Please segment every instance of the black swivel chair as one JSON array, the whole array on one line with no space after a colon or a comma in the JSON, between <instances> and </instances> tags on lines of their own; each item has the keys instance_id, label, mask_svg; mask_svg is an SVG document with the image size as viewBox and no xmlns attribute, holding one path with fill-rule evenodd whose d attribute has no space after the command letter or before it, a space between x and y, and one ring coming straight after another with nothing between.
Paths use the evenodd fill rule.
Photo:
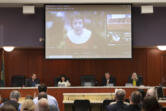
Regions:
<instances>
[{"instance_id":1,"label":"black swivel chair","mask_svg":"<svg viewBox=\"0 0 166 111\"><path fill-rule=\"evenodd\" d=\"M114 100L104 100L102 106L102 111L106 111L107 106L112 102L116 101Z\"/></svg>"},{"instance_id":2,"label":"black swivel chair","mask_svg":"<svg viewBox=\"0 0 166 111\"><path fill-rule=\"evenodd\" d=\"M14 87L23 87L21 86L25 85L25 76L19 75L15 75L17 76L12 76L11 82L11 86Z\"/></svg>"},{"instance_id":3,"label":"black swivel chair","mask_svg":"<svg viewBox=\"0 0 166 111\"><path fill-rule=\"evenodd\" d=\"M143 76L142 75L138 75L140 81L140 85L143 85Z\"/></svg>"},{"instance_id":4,"label":"black swivel chair","mask_svg":"<svg viewBox=\"0 0 166 111\"><path fill-rule=\"evenodd\" d=\"M57 77L54 79L54 84L57 88L58 84L58 83L60 79L61 78Z\"/></svg>"},{"instance_id":5,"label":"black swivel chair","mask_svg":"<svg viewBox=\"0 0 166 111\"><path fill-rule=\"evenodd\" d=\"M0 87L4 87L4 81L2 80L0 80Z\"/></svg>"},{"instance_id":6,"label":"black swivel chair","mask_svg":"<svg viewBox=\"0 0 166 111\"><path fill-rule=\"evenodd\" d=\"M157 95L159 99L165 98L164 95L162 87L158 86L160 87L155 87L157 92Z\"/></svg>"},{"instance_id":7,"label":"black swivel chair","mask_svg":"<svg viewBox=\"0 0 166 111\"><path fill-rule=\"evenodd\" d=\"M86 76L82 76L80 77L81 81L81 86L95 86L96 82L95 76L91 75L84 75Z\"/></svg>"},{"instance_id":8,"label":"black swivel chair","mask_svg":"<svg viewBox=\"0 0 166 111\"><path fill-rule=\"evenodd\" d=\"M74 104L72 111L91 111L90 101L88 100L76 100L75 99Z\"/></svg>"}]
</instances>

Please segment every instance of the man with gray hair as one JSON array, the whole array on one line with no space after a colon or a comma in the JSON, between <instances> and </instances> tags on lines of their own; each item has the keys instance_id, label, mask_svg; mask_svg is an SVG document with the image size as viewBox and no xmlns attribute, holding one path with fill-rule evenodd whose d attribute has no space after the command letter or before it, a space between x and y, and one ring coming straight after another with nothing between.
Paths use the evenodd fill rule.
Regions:
<instances>
[{"instance_id":1,"label":"man with gray hair","mask_svg":"<svg viewBox=\"0 0 166 111\"><path fill-rule=\"evenodd\" d=\"M107 106L107 110L105 111L127 111L128 107L128 104L124 102L125 97L126 93L124 89L117 89L115 92L115 98L116 102L112 103L111 104Z\"/></svg>"},{"instance_id":2,"label":"man with gray hair","mask_svg":"<svg viewBox=\"0 0 166 111\"><path fill-rule=\"evenodd\" d=\"M158 99L157 92L156 88L154 87L149 89L148 88L146 95L147 96L152 96L156 98L157 99Z\"/></svg>"},{"instance_id":3,"label":"man with gray hair","mask_svg":"<svg viewBox=\"0 0 166 111\"><path fill-rule=\"evenodd\" d=\"M4 105L11 105L15 107L17 111L19 108L20 104L18 102L20 96L20 92L16 90L14 90L10 93L9 100L4 103Z\"/></svg>"}]
</instances>

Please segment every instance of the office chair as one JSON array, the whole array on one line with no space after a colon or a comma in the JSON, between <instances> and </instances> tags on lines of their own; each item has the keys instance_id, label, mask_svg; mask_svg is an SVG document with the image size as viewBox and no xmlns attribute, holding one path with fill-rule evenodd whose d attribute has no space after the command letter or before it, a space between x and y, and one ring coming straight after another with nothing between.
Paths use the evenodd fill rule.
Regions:
<instances>
[{"instance_id":1,"label":"office chair","mask_svg":"<svg viewBox=\"0 0 166 111\"><path fill-rule=\"evenodd\" d=\"M88 100L75 100L74 103L74 107L73 105L72 111L91 111L90 101Z\"/></svg>"},{"instance_id":2,"label":"office chair","mask_svg":"<svg viewBox=\"0 0 166 111\"><path fill-rule=\"evenodd\" d=\"M107 106L112 102L116 101L114 100L104 100L102 106L102 111L106 111Z\"/></svg>"},{"instance_id":3,"label":"office chair","mask_svg":"<svg viewBox=\"0 0 166 111\"><path fill-rule=\"evenodd\" d=\"M60 79L61 78L57 77L54 79L54 84L57 88L58 84L58 83Z\"/></svg>"},{"instance_id":4,"label":"office chair","mask_svg":"<svg viewBox=\"0 0 166 111\"><path fill-rule=\"evenodd\" d=\"M140 85L143 85L143 76L142 75L138 75L140 81Z\"/></svg>"},{"instance_id":5,"label":"office chair","mask_svg":"<svg viewBox=\"0 0 166 111\"><path fill-rule=\"evenodd\" d=\"M95 86L96 82L96 80L94 76L92 75L84 75L86 76L82 76L80 77L81 81L81 86Z\"/></svg>"},{"instance_id":6,"label":"office chair","mask_svg":"<svg viewBox=\"0 0 166 111\"><path fill-rule=\"evenodd\" d=\"M158 86L160 87L156 87L157 95L159 100L160 99L165 98L164 95L162 87Z\"/></svg>"},{"instance_id":7,"label":"office chair","mask_svg":"<svg viewBox=\"0 0 166 111\"><path fill-rule=\"evenodd\" d=\"M0 87L4 87L4 81L2 80L0 80Z\"/></svg>"},{"instance_id":8,"label":"office chair","mask_svg":"<svg viewBox=\"0 0 166 111\"><path fill-rule=\"evenodd\" d=\"M15 75L17 76L12 76L11 82L11 86L14 87L22 87L25 83L25 76L19 75Z\"/></svg>"}]
</instances>

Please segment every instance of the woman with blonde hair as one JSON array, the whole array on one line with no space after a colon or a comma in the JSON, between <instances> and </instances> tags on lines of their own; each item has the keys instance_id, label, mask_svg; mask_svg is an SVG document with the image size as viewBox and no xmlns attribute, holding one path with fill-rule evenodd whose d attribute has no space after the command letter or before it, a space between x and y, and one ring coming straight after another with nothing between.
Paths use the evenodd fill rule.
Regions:
<instances>
[{"instance_id":1,"label":"woman with blonde hair","mask_svg":"<svg viewBox=\"0 0 166 111\"><path fill-rule=\"evenodd\" d=\"M35 111L35 105L33 101L34 100L28 99L27 99L22 103L21 110L22 111Z\"/></svg>"},{"instance_id":2,"label":"woman with blonde hair","mask_svg":"<svg viewBox=\"0 0 166 111\"><path fill-rule=\"evenodd\" d=\"M129 76L128 83L131 83L133 86L137 86L141 85L141 81L139 77L136 72L133 72L131 76L130 78Z\"/></svg>"}]
</instances>

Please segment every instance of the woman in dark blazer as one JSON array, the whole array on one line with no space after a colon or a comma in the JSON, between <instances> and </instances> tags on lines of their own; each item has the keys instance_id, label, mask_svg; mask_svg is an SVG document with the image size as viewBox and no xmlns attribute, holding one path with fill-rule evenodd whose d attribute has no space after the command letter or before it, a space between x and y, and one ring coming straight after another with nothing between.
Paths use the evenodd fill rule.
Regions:
<instances>
[{"instance_id":1,"label":"woman in dark blazer","mask_svg":"<svg viewBox=\"0 0 166 111\"><path fill-rule=\"evenodd\" d=\"M134 86L138 86L142 84L140 79L136 72L133 72L131 76L130 78L129 76L128 83L134 84L132 85Z\"/></svg>"}]
</instances>

